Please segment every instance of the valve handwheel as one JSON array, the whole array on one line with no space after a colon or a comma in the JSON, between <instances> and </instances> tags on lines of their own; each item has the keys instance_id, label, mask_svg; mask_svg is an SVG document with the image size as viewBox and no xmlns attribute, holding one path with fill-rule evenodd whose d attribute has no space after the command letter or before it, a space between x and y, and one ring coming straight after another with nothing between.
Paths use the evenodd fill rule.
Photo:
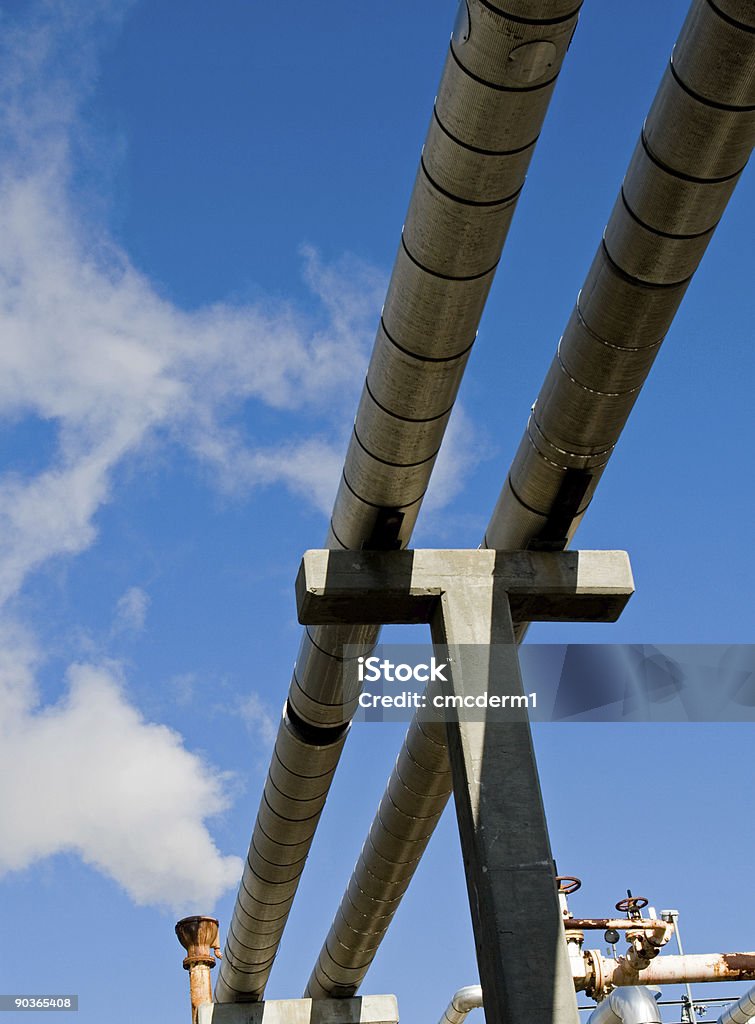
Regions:
<instances>
[{"instance_id":1,"label":"valve handwheel","mask_svg":"<svg viewBox=\"0 0 755 1024\"><path fill-rule=\"evenodd\" d=\"M558 884L558 893L570 894L580 889L582 884L581 880L574 876L557 876L556 881Z\"/></svg>"},{"instance_id":2,"label":"valve handwheel","mask_svg":"<svg viewBox=\"0 0 755 1024\"><path fill-rule=\"evenodd\" d=\"M640 897L631 896L621 900L616 903L615 907L617 911L629 913L640 910L648 905L649 901L646 897Z\"/></svg>"}]
</instances>

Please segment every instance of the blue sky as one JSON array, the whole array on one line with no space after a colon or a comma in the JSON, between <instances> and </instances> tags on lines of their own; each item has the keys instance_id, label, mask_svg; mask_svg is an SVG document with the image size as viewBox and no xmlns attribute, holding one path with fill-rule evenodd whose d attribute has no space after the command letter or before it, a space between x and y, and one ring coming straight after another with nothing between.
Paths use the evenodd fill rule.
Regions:
<instances>
[{"instance_id":1,"label":"blue sky","mask_svg":"<svg viewBox=\"0 0 755 1024\"><path fill-rule=\"evenodd\" d=\"M2 6L0 205L0 460L0 900L10 939L0 974L2 992L79 992L81 1022L133 1020L130 999L165 1024L187 1020L187 982L172 925L181 912L212 913L227 922L298 640L292 585L301 552L321 542L455 12L452 0L330 5L154 0L11 0ZM737 642L752 640L751 447L754 204L752 170L746 172L690 288L577 539L581 547L628 549L638 591L616 626L539 626L529 636L538 641ZM683 0L587 1L538 146L415 540L425 546L476 547L595 248L687 6ZM659 907L679 907L688 952L752 948L752 728L747 726L549 726L536 730L542 779L559 869L586 880L574 911L603 916L629 886ZM447 813L363 990L397 992L404 1017L437 1018L454 988L477 980L455 824ZM323 819L268 992L272 998L301 994L401 743L402 726L355 726Z\"/></svg>"}]
</instances>

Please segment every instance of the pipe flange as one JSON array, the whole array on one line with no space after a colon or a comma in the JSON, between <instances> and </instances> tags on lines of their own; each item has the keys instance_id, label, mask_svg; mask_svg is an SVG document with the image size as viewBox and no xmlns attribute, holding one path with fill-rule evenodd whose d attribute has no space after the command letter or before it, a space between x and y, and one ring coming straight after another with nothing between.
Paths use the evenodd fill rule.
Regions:
<instances>
[{"instance_id":1,"label":"pipe flange","mask_svg":"<svg viewBox=\"0 0 755 1024\"><path fill-rule=\"evenodd\" d=\"M599 1001L612 992L614 986L604 968L604 960L599 950L590 949L584 952L585 960L591 971L591 978L584 990L587 996Z\"/></svg>"}]
</instances>

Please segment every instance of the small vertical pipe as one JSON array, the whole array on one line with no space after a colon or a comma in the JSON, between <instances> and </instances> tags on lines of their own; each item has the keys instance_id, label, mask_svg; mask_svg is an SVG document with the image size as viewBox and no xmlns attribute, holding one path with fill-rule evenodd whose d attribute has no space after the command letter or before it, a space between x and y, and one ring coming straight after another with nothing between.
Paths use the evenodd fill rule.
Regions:
<instances>
[{"instance_id":1,"label":"small vertical pipe","mask_svg":"<svg viewBox=\"0 0 755 1024\"><path fill-rule=\"evenodd\" d=\"M683 957L684 953L678 923L679 914L677 910L667 910L662 912L662 918L667 921L671 922L673 925L676 942L679 954ZM689 1024L697 1024L697 1018L694 1005L691 987L689 983L685 983L686 995L686 1002L684 1008Z\"/></svg>"},{"instance_id":2,"label":"small vertical pipe","mask_svg":"<svg viewBox=\"0 0 755 1024\"><path fill-rule=\"evenodd\" d=\"M190 995L192 1011L192 1024L197 1024L198 1016L198 1007L203 1003L212 1001L211 970L216 961L215 954L220 958L219 941L219 922L215 919L203 916L195 916L182 919L175 926L176 935L187 953L183 961L183 968L189 972L190 980Z\"/></svg>"}]
</instances>

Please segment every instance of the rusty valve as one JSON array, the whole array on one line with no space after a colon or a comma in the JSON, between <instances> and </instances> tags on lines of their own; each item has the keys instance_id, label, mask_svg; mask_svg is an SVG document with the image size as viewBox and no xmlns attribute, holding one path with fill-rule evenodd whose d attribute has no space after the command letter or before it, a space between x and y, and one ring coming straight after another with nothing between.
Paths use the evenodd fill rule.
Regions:
<instances>
[{"instance_id":1,"label":"rusty valve","mask_svg":"<svg viewBox=\"0 0 755 1024\"><path fill-rule=\"evenodd\" d=\"M641 917L640 911L648 905L648 899L644 897L636 897L629 894L627 897L617 902L615 906L616 910L620 912L626 912L629 919Z\"/></svg>"},{"instance_id":2,"label":"rusty valve","mask_svg":"<svg viewBox=\"0 0 755 1024\"><path fill-rule=\"evenodd\" d=\"M221 958L219 942L219 923L217 919L204 916L195 916L182 919L175 926L176 935L187 953L182 966L190 973L190 992L192 1011L192 1023L196 1024L199 1004L212 1001L212 990L210 976L210 971L214 966L216 961L215 957Z\"/></svg>"},{"instance_id":3,"label":"rusty valve","mask_svg":"<svg viewBox=\"0 0 755 1024\"><path fill-rule=\"evenodd\" d=\"M582 884L581 880L574 876L556 876L556 881L558 885L558 893L570 894L580 889Z\"/></svg>"}]
</instances>

